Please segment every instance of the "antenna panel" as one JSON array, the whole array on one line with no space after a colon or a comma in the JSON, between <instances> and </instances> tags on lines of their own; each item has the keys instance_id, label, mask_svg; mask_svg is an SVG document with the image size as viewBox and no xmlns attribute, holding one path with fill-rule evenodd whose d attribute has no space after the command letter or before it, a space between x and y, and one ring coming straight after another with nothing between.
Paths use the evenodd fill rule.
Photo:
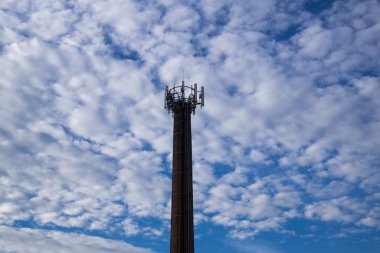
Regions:
<instances>
[{"instance_id":1,"label":"antenna panel","mask_svg":"<svg viewBox=\"0 0 380 253\"><path fill-rule=\"evenodd\" d=\"M197 83L195 83L194 86L194 99L196 101L194 101L196 105L197 103L198 98L197 93Z\"/></svg>"},{"instance_id":2,"label":"antenna panel","mask_svg":"<svg viewBox=\"0 0 380 253\"><path fill-rule=\"evenodd\" d=\"M201 105L203 108L204 104L204 86L202 86L201 89Z\"/></svg>"},{"instance_id":3,"label":"antenna panel","mask_svg":"<svg viewBox=\"0 0 380 253\"><path fill-rule=\"evenodd\" d=\"M167 109L168 107L167 101L168 99L168 87L167 85L165 91L164 104L164 108Z\"/></svg>"}]
</instances>

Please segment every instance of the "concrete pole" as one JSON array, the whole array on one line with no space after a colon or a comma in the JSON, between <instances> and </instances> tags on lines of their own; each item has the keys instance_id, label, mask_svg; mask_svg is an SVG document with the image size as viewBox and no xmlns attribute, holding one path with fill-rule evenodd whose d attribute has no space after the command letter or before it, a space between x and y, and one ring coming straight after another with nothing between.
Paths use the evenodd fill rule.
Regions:
<instances>
[{"instance_id":1,"label":"concrete pole","mask_svg":"<svg viewBox=\"0 0 380 253\"><path fill-rule=\"evenodd\" d=\"M174 123L173 134L173 163L172 186L172 199L171 222L170 253L194 253L194 236L193 213L193 197L192 174L192 153L191 130L191 101L178 100L174 103L173 108Z\"/></svg>"}]
</instances>

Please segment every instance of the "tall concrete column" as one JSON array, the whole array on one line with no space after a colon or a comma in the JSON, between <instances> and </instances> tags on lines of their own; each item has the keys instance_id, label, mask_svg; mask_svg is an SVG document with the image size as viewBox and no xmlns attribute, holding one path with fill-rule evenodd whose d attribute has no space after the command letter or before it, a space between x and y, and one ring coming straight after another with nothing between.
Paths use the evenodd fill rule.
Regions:
<instances>
[{"instance_id":1,"label":"tall concrete column","mask_svg":"<svg viewBox=\"0 0 380 253\"><path fill-rule=\"evenodd\" d=\"M171 226L170 245L170 253L194 253L194 235L193 212L192 155L191 120L191 114L195 114L195 109L197 105L204 106L204 90L203 86L199 92L197 89L197 83L192 86L186 86L182 80L182 86L175 86L170 89L166 86L165 97L165 108L172 114L174 119L173 134L173 149L172 192Z\"/></svg>"},{"instance_id":2,"label":"tall concrete column","mask_svg":"<svg viewBox=\"0 0 380 253\"><path fill-rule=\"evenodd\" d=\"M171 235L170 242L170 253L194 253L194 239L193 216L193 198L192 175L192 153L191 130L191 104L188 102L182 102L180 101L175 103L173 114L174 118L173 137L173 162L172 185Z\"/></svg>"}]
</instances>

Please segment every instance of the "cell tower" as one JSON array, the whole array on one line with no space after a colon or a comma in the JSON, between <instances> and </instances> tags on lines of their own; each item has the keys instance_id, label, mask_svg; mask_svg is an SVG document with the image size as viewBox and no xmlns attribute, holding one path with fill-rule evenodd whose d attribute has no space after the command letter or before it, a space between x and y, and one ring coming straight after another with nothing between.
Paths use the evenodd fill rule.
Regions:
<instances>
[{"instance_id":1,"label":"cell tower","mask_svg":"<svg viewBox=\"0 0 380 253\"><path fill-rule=\"evenodd\" d=\"M192 149L191 126L191 114L195 114L196 105L204 106L204 87L202 86L200 91L197 90L197 83L190 87L185 85L184 81L182 81L182 86L175 86L169 89L166 85L165 96L165 107L172 115L174 119L173 136L173 155L172 190L171 225L170 248L170 253L194 253L194 235L193 212L193 196L192 173Z\"/></svg>"}]
</instances>

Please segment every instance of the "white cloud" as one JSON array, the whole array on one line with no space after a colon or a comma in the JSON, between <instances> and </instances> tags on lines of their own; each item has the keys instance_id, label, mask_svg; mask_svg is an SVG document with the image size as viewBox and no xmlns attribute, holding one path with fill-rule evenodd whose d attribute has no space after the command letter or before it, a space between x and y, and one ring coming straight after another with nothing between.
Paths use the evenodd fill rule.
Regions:
<instances>
[{"instance_id":1,"label":"white cloud","mask_svg":"<svg viewBox=\"0 0 380 253\"><path fill-rule=\"evenodd\" d=\"M106 239L98 237L78 234L44 230L24 228L13 228L2 226L0 228L1 235L0 238L0 250L5 253L20 253L51 252L74 253L78 252L83 253L89 252L93 253L112 252L151 253L153 251L149 249L135 247L125 242L121 241Z\"/></svg>"},{"instance_id":2,"label":"white cloud","mask_svg":"<svg viewBox=\"0 0 380 253\"><path fill-rule=\"evenodd\" d=\"M266 154L260 151L256 150L251 150L250 155L250 156L254 162L264 162L267 156Z\"/></svg>"},{"instance_id":3,"label":"white cloud","mask_svg":"<svg viewBox=\"0 0 380 253\"><path fill-rule=\"evenodd\" d=\"M299 33L298 44L301 47L300 52L303 56L317 58L321 58L325 57L329 52L331 48L333 39L332 35L333 35L331 31L327 30L321 29L320 25L316 25L309 27L300 34Z\"/></svg>"},{"instance_id":4,"label":"white cloud","mask_svg":"<svg viewBox=\"0 0 380 253\"><path fill-rule=\"evenodd\" d=\"M168 29L181 32L186 31L191 31L192 29L196 29L199 21L199 17L197 12L196 12L191 8L187 7L183 5L176 5L176 6L169 8L168 9L163 21L168 27Z\"/></svg>"},{"instance_id":5,"label":"white cloud","mask_svg":"<svg viewBox=\"0 0 380 253\"><path fill-rule=\"evenodd\" d=\"M14 42L6 47L0 61L3 66L1 88L5 97L1 101L1 114L2 122L8 122L2 126L1 148L2 172L5 182L1 197L5 202L1 209L0 218L3 223L10 224L16 220L32 219L39 224L53 224L65 227L78 227L86 229L108 229L112 218L120 216L125 212L127 201L131 201L130 213L139 205L130 199L136 199L132 185L136 183L134 173L128 173L129 177L123 177L122 159L131 151L142 150L144 141L138 131L128 132L128 124L126 114L129 104L144 100L145 95L152 92L152 87L144 76L134 65L110 61L91 52L80 50L74 46L63 44L58 47L33 37L30 41ZM164 205L160 209L162 213L155 209L155 216L167 212L167 188L156 188L156 194L145 196L157 197L151 205ZM117 81L122 82L120 73L128 69L131 83L126 90L116 86ZM161 175L160 169L153 173L147 173L153 181L159 180L164 185L169 185L167 176ZM131 111L128 115L137 123L139 119L139 112ZM143 102L138 109L143 110L151 105ZM154 138L160 134L153 131L149 138ZM126 184L131 190L124 196ZM156 118L162 117L166 114L162 112ZM16 194L20 197L8 198ZM168 149L161 144L161 149ZM12 160L5 158L12 155ZM160 167L159 161L155 166ZM145 202L140 198L139 203ZM127 181L120 181L121 177Z\"/></svg>"},{"instance_id":6,"label":"white cloud","mask_svg":"<svg viewBox=\"0 0 380 253\"><path fill-rule=\"evenodd\" d=\"M333 199L330 200L322 201L312 204L307 205L305 208L305 216L308 218L319 218L325 221L335 221L348 223L349 222L353 222L366 215L367 215L365 209L368 208L366 203L361 202L357 199L346 197L341 197Z\"/></svg>"}]
</instances>

